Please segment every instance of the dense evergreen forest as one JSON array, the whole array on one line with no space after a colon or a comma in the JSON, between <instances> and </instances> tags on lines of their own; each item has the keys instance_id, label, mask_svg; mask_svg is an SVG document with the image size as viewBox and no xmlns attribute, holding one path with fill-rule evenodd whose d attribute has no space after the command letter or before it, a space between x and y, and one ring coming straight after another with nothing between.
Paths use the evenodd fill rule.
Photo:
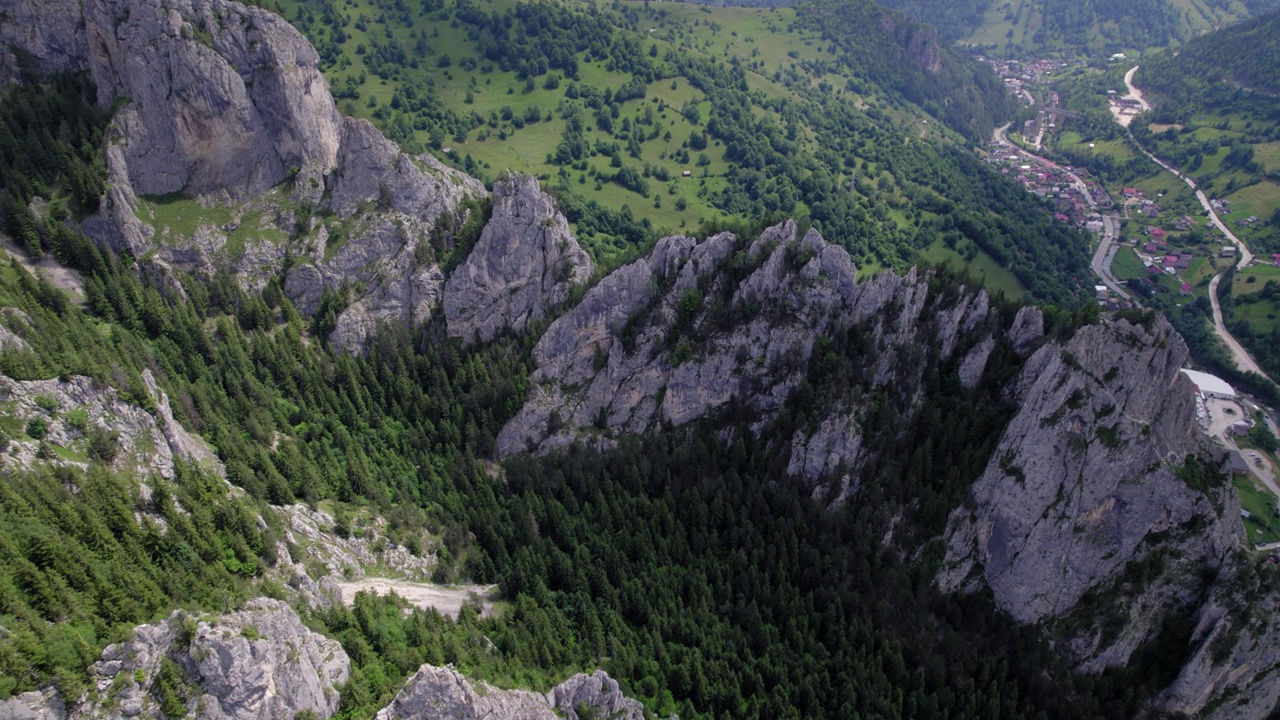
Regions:
<instances>
[{"instance_id":1,"label":"dense evergreen forest","mask_svg":"<svg viewBox=\"0 0 1280 720\"><path fill-rule=\"evenodd\" d=\"M1178 54L1160 54L1144 62L1142 76L1144 85L1183 112L1222 102L1224 95L1237 90L1253 91L1265 97L1280 94L1280 82L1275 69L1280 66L1280 10L1189 42Z\"/></svg>"},{"instance_id":2,"label":"dense evergreen forest","mask_svg":"<svg viewBox=\"0 0 1280 720\"><path fill-rule=\"evenodd\" d=\"M85 469L40 467L0 479L0 698L52 681L70 696L84 685L87 662L136 623L164 616L174 606L220 611L253 594L284 595L263 573L275 559L281 533L268 504L330 500L364 505L404 527L426 528L441 539L441 577L500 582L510 608L497 618L480 619L470 608L455 622L418 610L405 614L395 600L361 597L353 606L308 615L310 624L339 638L356 668L343 694L342 717L370 717L421 662L453 663L474 677L544 688L570 670L603 665L654 712L684 717L1129 718L1180 666L1185 627L1171 627L1124 670L1093 677L1075 675L1049 646L996 612L989 598L939 596L930 584L941 550L931 541L981 468L1012 411L1003 391L1020 364L1002 340L980 385L967 391L956 382L955 363L923 359L929 405L908 422L898 415L902 399L869 387L876 349L863 326L831 338L816 352L805 381L758 439L734 407L706 424L627 441L609 453L575 448L547 458L512 458L492 474L493 436L523 398L532 340L509 339L467 352L439 326L383 329L363 358L331 353L272 281L260 295L246 295L230 277L185 278L186 299L139 279L130 260L100 251L56 214L46 213L23 244L52 254L86 278L83 306L14 261L0 267L0 303L26 314L15 330L29 347L0 350L0 372L16 380L85 375L145 407L153 407L139 373L154 372L183 425L211 441L243 495L228 495L220 479L181 465L173 482L114 474L95 456ZM22 206L49 192L51 204L75 197L72 168L100 168L98 143L108 118L90 108L93 90L83 79L64 78L11 90L2 106L32 109L3 115L6 133L18 141L59 126L37 108L81 119L63 128L31 171L38 183L7 182L2 190ZM831 402L862 394L873 412L866 441L880 459L865 487L838 508L814 501L811 491L786 477L779 444ZM964 232L1016 233L1016 225L956 212ZM958 293L961 278L940 271L930 293L940 303ZM1050 311L1050 333L1067 333L1091 314ZM1014 308L997 301L989 322L1008 322ZM173 703L182 689L158 682L161 703ZM968 189L998 199L1006 183ZM9 437L34 432L5 426Z\"/></svg>"}]
</instances>

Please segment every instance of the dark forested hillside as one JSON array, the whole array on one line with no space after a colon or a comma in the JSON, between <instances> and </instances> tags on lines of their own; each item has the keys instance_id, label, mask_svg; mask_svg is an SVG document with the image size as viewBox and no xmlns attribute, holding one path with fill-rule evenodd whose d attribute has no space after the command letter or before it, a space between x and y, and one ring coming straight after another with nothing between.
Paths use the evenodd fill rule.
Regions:
<instances>
[{"instance_id":1,"label":"dark forested hillside","mask_svg":"<svg viewBox=\"0 0 1280 720\"><path fill-rule=\"evenodd\" d=\"M948 1L944 0L882 0L881 4L907 13L923 21L936 25L948 39L996 53L1012 55L1059 53L1092 55L1181 45L1198 35L1265 12L1278 6L1274 0L1221 0L1203 3L1178 0L1026 0L998 3L987 0Z\"/></svg>"},{"instance_id":2,"label":"dark forested hillside","mask_svg":"<svg viewBox=\"0 0 1280 720\"><path fill-rule=\"evenodd\" d=\"M1265 97L1280 96L1280 11L1276 11L1190 42L1179 53L1159 55L1143 62L1141 80L1144 88L1156 94L1175 108L1174 112L1185 115L1188 110L1208 109L1206 105L1223 102L1237 90L1253 91Z\"/></svg>"}]
</instances>

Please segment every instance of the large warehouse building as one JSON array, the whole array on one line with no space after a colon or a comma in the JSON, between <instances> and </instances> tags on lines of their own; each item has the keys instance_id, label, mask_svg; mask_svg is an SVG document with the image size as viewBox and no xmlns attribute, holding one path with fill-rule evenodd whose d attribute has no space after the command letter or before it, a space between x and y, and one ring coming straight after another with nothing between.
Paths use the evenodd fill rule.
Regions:
<instances>
[{"instance_id":1,"label":"large warehouse building","mask_svg":"<svg viewBox=\"0 0 1280 720\"><path fill-rule=\"evenodd\" d=\"M1233 400L1237 398L1238 394L1228 383L1214 375L1184 368L1182 372L1187 375L1196 387L1198 392L1205 398L1217 398Z\"/></svg>"}]
</instances>

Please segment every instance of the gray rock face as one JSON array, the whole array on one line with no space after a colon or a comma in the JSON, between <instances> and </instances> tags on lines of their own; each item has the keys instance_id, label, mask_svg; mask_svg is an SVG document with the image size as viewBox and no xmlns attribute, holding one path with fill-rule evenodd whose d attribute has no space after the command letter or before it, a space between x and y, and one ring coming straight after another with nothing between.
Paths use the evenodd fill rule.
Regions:
<instances>
[{"instance_id":1,"label":"gray rock face","mask_svg":"<svg viewBox=\"0 0 1280 720\"><path fill-rule=\"evenodd\" d=\"M603 671L598 670L591 675L577 674L552 690L547 697L563 716L572 720L579 720L577 709L581 706L593 708L597 711L596 717L613 718L617 720L644 720L643 706L637 701L623 695L616 681Z\"/></svg>"},{"instance_id":2,"label":"gray rock face","mask_svg":"<svg viewBox=\"0 0 1280 720\"><path fill-rule=\"evenodd\" d=\"M260 598L249 602L244 609L210 621L191 618L178 611L162 623L136 627L132 641L107 647L91 671L97 678L97 697L76 708L73 717L93 718L118 716L150 718L164 717L150 693L165 658L175 663L186 676L189 687L198 688L204 693L190 699L188 706L197 718L210 720L291 719L305 710L327 719L337 711L339 700L336 688L349 678L350 663L339 643L308 630L289 606L274 600Z\"/></svg>"},{"instance_id":3,"label":"gray rock face","mask_svg":"<svg viewBox=\"0 0 1280 720\"><path fill-rule=\"evenodd\" d=\"M89 66L104 104L120 97L129 99L115 119L126 142L124 152L132 188L140 194L155 195L181 191L192 196L227 193L242 198L278 183L293 167L335 168L341 129L340 117L317 66L318 56L306 39L278 15L225 0L87 0L83 9Z\"/></svg>"},{"instance_id":4,"label":"gray rock face","mask_svg":"<svg viewBox=\"0 0 1280 720\"><path fill-rule=\"evenodd\" d=\"M186 431L175 419L166 393L158 385L148 368L142 372L141 377L144 385L155 402L156 409L154 415L157 427L164 436L165 442L175 458L213 470L217 474L225 477L225 469L217 456L203 439Z\"/></svg>"},{"instance_id":5,"label":"gray rock face","mask_svg":"<svg viewBox=\"0 0 1280 720\"><path fill-rule=\"evenodd\" d=\"M78 3L71 0L0 0L0 86L16 81L19 76L18 60L12 48L21 48L35 60L36 68L44 76L59 69L67 67L81 69L85 68L84 28L81 22Z\"/></svg>"},{"instance_id":6,"label":"gray rock face","mask_svg":"<svg viewBox=\"0 0 1280 720\"><path fill-rule=\"evenodd\" d=\"M150 239L154 234L153 228L141 222L137 217L138 202L129 180L127 163L120 143L112 143L107 146L105 155L108 172L108 188L101 201L98 214L85 219L81 227L86 235L93 238L101 245L117 253L129 253L141 258L145 253Z\"/></svg>"},{"instance_id":7,"label":"gray rock face","mask_svg":"<svg viewBox=\"0 0 1280 720\"><path fill-rule=\"evenodd\" d=\"M1137 646L1157 631L1170 608L1187 606L1206 589L1201 569L1222 567L1241 536L1237 499L1228 486L1201 491L1182 478L1188 455L1207 450L1195 423L1193 389L1180 370L1188 355L1184 344L1164 319L1153 321L1150 329L1106 318L1100 324L1083 328L1064 344L1046 343L1029 358L1012 393L1020 408L1006 430L984 474L972 487L973 508L957 508L948 522L946 564L937 581L945 591L990 586L997 603L1021 623L1061 622L1071 635L1070 651L1087 671L1123 663ZM1076 628L1070 615L1089 596L1103 599L1085 613L1100 619L1092 627ZM1142 567L1165 569L1141 582Z\"/></svg>"},{"instance_id":8,"label":"gray rock face","mask_svg":"<svg viewBox=\"0 0 1280 720\"><path fill-rule=\"evenodd\" d=\"M33 420L42 421L47 428L42 442L84 453L88 451L90 436L96 432L112 433L117 439L117 454L110 464L118 470L130 470L145 476L155 473L167 479L174 478L174 458L203 464L218 472L221 465L203 440L186 432L174 419L166 395L156 387L149 372L144 372L144 381L156 406L155 417L136 404L125 401L114 388L98 386L88 377L72 376L64 380L15 381L0 374L0 400L24 427ZM9 452L0 455L0 467L28 467L38 462L40 442L23 437L12 439ZM74 460L55 459L48 462L77 464Z\"/></svg>"},{"instance_id":9,"label":"gray rock face","mask_svg":"<svg viewBox=\"0 0 1280 720\"><path fill-rule=\"evenodd\" d=\"M1221 720L1269 717L1280 698L1280 679L1273 670L1280 664L1280 623L1276 619L1280 606L1274 594L1264 590L1254 569L1241 566L1214 589L1207 603L1200 608L1192 638L1197 647L1175 681L1156 701L1163 712Z\"/></svg>"},{"instance_id":10,"label":"gray rock face","mask_svg":"<svg viewBox=\"0 0 1280 720\"><path fill-rule=\"evenodd\" d=\"M450 336L488 341L504 330L522 331L532 322L543 318L549 309L564 304L573 288L589 280L594 269L591 259L575 240L563 215L557 211L553 199L539 188L536 178L512 173L495 183L492 216L466 261L454 271L444 288L443 304Z\"/></svg>"},{"instance_id":11,"label":"gray rock face","mask_svg":"<svg viewBox=\"0 0 1280 720\"><path fill-rule=\"evenodd\" d=\"M1019 310L1009 331L1008 336L1016 352L1024 356L1034 349L1034 343L1044 335L1043 315L1040 309L1036 307L1028 306Z\"/></svg>"},{"instance_id":12,"label":"gray rock face","mask_svg":"<svg viewBox=\"0 0 1280 720\"><path fill-rule=\"evenodd\" d=\"M343 121L339 172L334 185L329 207L342 218L354 214L362 203L384 203L384 207L423 221L433 221L444 212L453 212L465 197L485 194L484 187L478 180L445 166L429 155L409 156L384 137L367 121L348 118Z\"/></svg>"},{"instance_id":13,"label":"gray rock face","mask_svg":"<svg viewBox=\"0 0 1280 720\"><path fill-rule=\"evenodd\" d=\"M297 713L309 710L321 717L330 717L340 705L336 687L348 679L349 660L337 641L324 638L306 628L294 612L281 602L260 598L249 603L244 610L221 617L216 624L198 624L189 655L204 693L205 717L234 719L267 718L292 719Z\"/></svg>"},{"instance_id":14,"label":"gray rock face","mask_svg":"<svg viewBox=\"0 0 1280 720\"><path fill-rule=\"evenodd\" d=\"M985 293L966 293L943 311L922 316L931 291L913 271L902 277L887 272L860 284L848 254L811 231L797 239L795 223L787 222L769 229L749 244L725 232L702 241L677 236L661 239L649 255L608 275L550 327L534 349L535 370L527 403L498 436L500 453L546 452L578 440L607 445L617 433L639 433L664 422L679 426L735 401L760 418L754 427L762 427L806 374L817 339L838 334L854 325L867 322L883 347L874 372L876 385L905 380L919 369L901 357L916 343L936 344L941 357L949 357L962 339L978 333L989 311ZM820 438L796 438L804 457L792 457L793 470L815 477L857 454L857 420L853 415L833 422Z\"/></svg>"},{"instance_id":15,"label":"gray rock face","mask_svg":"<svg viewBox=\"0 0 1280 720\"><path fill-rule=\"evenodd\" d=\"M377 720L552 720L559 718L578 719L578 707L591 707L597 712L597 716L625 720L644 720L643 709L639 702L623 696L616 682L601 670L592 675L578 674L555 688L545 696L524 690L501 690L483 683L476 687L454 669L424 665L408 681L389 706L378 712Z\"/></svg>"},{"instance_id":16,"label":"gray rock face","mask_svg":"<svg viewBox=\"0 0 1280 720\"><path fill-rule=\"evenodd\" d=\"M303 36L277 15L225 0L87 0L83 4L46 0L0 0L0 12L16 19L33 18L34 32L0 21L0 36L35 54L48 68L87 67L94 77L102 104L125 98L115 118L119 136L107 149L109 184L98 215L85 221L84 230L103 246L147 260L142 270L161 280L176 297L184 295L173 269L208 277L221 268L230 271L252 292L282 271L287 249L299 262L286 279L286 291L305 312L311 312L325 289L352 287L352 306L340 321L334 341L342 351L358 352L379 322L419 323L439 307L443 281L430 246L430 234L445 215L456 228L464 219L460 206L465 198L485 195L484 184L427 156L408 157L365 120L341 119L317 65L318 55ZM139 217L139 196L179 193L232 211L233 223L203 225L189 237L177 237ZM249 217L259 224L230 244L229 237ZM327 206L339 219L326 225L310 214ZM279 238L301 236L293 246Z\"/></svg>"},{"instance_id":17,"label":"gray rock face","mask_svg":"<svg viewBox=\"0 0 1280 720\"><path fill-rule=\"evenodd\" d=\"M0 720L64 720L67 716L65 707L61 700L51 688L42 692L32 691L20 694L0 702Z\"/></svg>"}]
</instances>

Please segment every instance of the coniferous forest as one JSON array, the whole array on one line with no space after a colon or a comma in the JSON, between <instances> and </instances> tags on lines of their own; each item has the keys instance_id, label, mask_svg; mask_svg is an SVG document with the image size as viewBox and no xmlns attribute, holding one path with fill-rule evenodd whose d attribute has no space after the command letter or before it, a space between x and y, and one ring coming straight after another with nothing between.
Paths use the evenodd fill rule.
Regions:
<instances>
[{"instance_id":1,"label":"coniferous forest","mask_svg":"<svg viewBox=\"0 0 1280 720\"><path fill-rule=\"evenodd\" d=\"M0 717L25 693L91 703L111 715L121 685L145 693L148 713L174 718L204 711L205 691L186 664L196 631L264 596L282 601L350 658L350 678L322 692L344 720L375 718L424 664L456 668L482 696L498 687L548 691L575 673L603 669L654 718L1146 719L1183 705L1206 715L1262 695L1273 718L1268 643L1280 630L1265 612L1280 596L1280 569L1253 551L1243 481L1219 471L1225 456L1200 436L1180 366L1201 361L1262 401L1280 401L1273 383L1238 371L1212 331L1209 300L1147 290L1141 306L1107 314L1094 299L1093 235L1057 215L1067 183L1028 191L991 129L1035 114L1003 77L1033 64L991 63L968 52L1098 57L1052 87L1099 143L1137 140L1190 172L1208 160L1206 190L1276 182L1278 29L1277 0L1147 0L884 0L751 0L696 4L622 0L250 0L253 12L229 3L94 0L128 43L144 8L165 21L157 39L218 66L250 124L279 125L269 88L283 71L309 79L338 159L282 152L269 188L147 195L128 173L154 171L126 153L140 122L189 122L208 99L189 85L182 102L120 98L104 107L88 72L39 70L48 59L0 45L0 141ZM447 296L488 226L516 233L499 262L541 243L542 293L495 335L458 329ZM1280 282L1244 276L1257 292L1233 294L1228 270L1221 300L1229 324L1267 370L1280 370L1280 329L1250 304L1280 304ZM1009 532L982 490L996 474L1006 497L1045 489L1046 510L1019 513L1073 550L987 540ZM1127 132L1112 120L1103 86L1124 73L1110 51L1179 48L1143 54L1140 82L1158 108ZM993 566L1034 556L1059 595L1037 620L1019 623ZM145 636L136 626L167 622L175 635L154 678L95 669L107 646ZM473 593L454 617L396 596L338 592L370 578L426 587ZM143 239L105 248L82 233L118 205L122 169ZM1049 156L1109 184L1133 182L1155 165L1080 151ZM674 420L663 399L737 384L724 402ZM318 558L315 536L370 550L356 568ZM1280 252L1280 212L1251 226L1250 248ZM147 429L140 439L83 409L99 400ZM217 462L185 461L168 436L175 423ZM568 342L548 330L585 307L595 323ZM503 204L518 172L537 222ZM593 371L581 384L547 359L572 355ZM1243 441L1273 453L1277 442L1259 422ZM529 454L513 454L510 429L527 419ZM595 391L633 370L652 386ZM1213 40L1192 38L1216 22L1251 16ZM1254 520L1280 512L1258 486ZM1094 330L1109 347L1065 349ZM790 219L796 242L761 236ZM600 319L643 293L647 306ZM63 404L36 386L81 393ZM1168 481L1157 499L1128 493ZM67 32L104 31L89 16ZM631 400L626 426L609 414ZM13 17L0 8L0 42Z\"/></svg>"},{"instance_id":2,"label":"coniferous forest","mask_svg":"<svg viewBox=\"0 0 1280 720\"><path fill-rule=\"evenodd\" d=\"M75 697L101 647L177 606L218 611L257 593L285 597L284 589L263 577L283 535L268 504L333 501L372 508L403 528L426 528L442 542L440 577L500 583L508 610L483 620L467 608L456 621L371 596L307 616L308 624L340 639L355 668L342 694L342 717L371 717L420 663L450 664L500 685L546 687L572 670L604 666L654 713L689 718L1070 718L1131 717L1179 668L1184 629L1171 627L1121 671L1078 676L1048 644L997 613L989 596L940 596L931 584L942 550L932 541L987 459L1012 410L1002 392L1018 365L1002 344L979 387L960 388L952 363L924 360L931 407L903 424L890 394L871 395L875 481L846 504L833 508L787 478L775 447L831 399L867 386L875 350L862 327L825 341L776 421L756 440L738 407L698 425L627 440L610 452L575 448L545 457L509 459L493 474L494 436L524 396L532 339L507 338L472 351L445 337L439 322L415 330L385 326L362 358L331 352L274 283L252 296L226 276L186 284L186 299L140 279L128 258L101 251L52 212L43 224L21 211L39 194L67 199L67 215L85 211L104 179L98 149L108 116L92 109L93 88L82 79L65 76L12 89L3 104L0 151L30 164L2 176L5 228L33 254L51 253L86 279L83 306L12 260L0 268L0 301L25 314L24 348L0 350L0 372L16 380L83 375L148 408L141 371L154 372L184 424L208 439L221 456L237 495L201 469L181 465L172 484L148 477L149 500L137 500L138 478L110 471L111 437L84 469L46 467L0 477L0 698L49 683ZM956 292L963 280L941 270L932 281L941 296ZM982 218L956 213L967 233L1000 232ZM1090 317L1065 311L1049 315L1059 332ZM158 682L161 703L180 702L181 688ZM970 190L1013 204L998 184ZM36 429L4 427L1 442Z\"/></svg>"}]
</instances>

